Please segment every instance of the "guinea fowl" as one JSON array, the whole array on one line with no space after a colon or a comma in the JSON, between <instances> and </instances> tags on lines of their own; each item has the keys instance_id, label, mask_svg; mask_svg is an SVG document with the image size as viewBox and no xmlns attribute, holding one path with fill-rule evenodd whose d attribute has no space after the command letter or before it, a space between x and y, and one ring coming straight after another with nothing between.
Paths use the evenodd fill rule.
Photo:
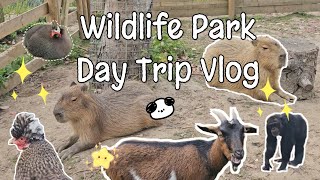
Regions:
<instances>
[{"instance_id":1,"label":"guinea fowl","mask_svg":"<svg viewBox=\"0 0 320 180\"><path fill-rule=\"evenodd\" d=\"M36 57L40 57L44 59L50 60L61 59L66 57L71 52L72 46L72 41L68 32L65 27L59 26L57 22L53 20L52 24L38 24L29 29L25 34L24 41L24 45L30 54Z\"/></svg>"},{"instance_id":2,"label":"guinea fowl","mask_svg":"<svg viewBox=\"0 0 320 180\"><path fill-rule=\"evenodd\" d=\"M16 164L15 171L15 180L45 180L70 180L71 178L64 172L64 168L53 146L45 138L44 129L38 118L37 119L33 113L27 113L23 112L16 115L16 117L10 131L12 137L9 141L9 144L14 144L21 152Z\"/></svg>"}]
</instances>

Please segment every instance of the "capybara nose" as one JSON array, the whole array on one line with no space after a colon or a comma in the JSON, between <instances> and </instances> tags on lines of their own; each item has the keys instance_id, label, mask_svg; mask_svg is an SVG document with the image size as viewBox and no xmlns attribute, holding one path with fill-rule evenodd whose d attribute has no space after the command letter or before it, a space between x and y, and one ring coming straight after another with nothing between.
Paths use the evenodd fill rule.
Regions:
<instances>
[{"instance_id":1,"label":"capybara nose","mask_svg":"<svg viewBox=\"0 0 320 180\"><path fill-rule=\"evenodd\" d=\"M64 118L63 117L63 112L61 111L55 111L53 112L55 117L58 119Z\"/></svg>"},{"instance_id":2,"label":"capybara nose","mask_svg":"<svg viewBox=\"0 0 320 180\"><path fill-rule=\"evenodd\" d=\"M242 159L244 156L244 151L242 150L237 150L234 152L234 156L238 159Z\"/></svg>"},{"instance_id":3,"label":"capybara nose","mask_svg":"<svg viewBox=\"0 0 320 180\"><path fill-rule=\"evenodd\" d=\"M282 61L286 60L286 53L282 53L280 56L280 60Z\"/></svg>"}]
</instances>

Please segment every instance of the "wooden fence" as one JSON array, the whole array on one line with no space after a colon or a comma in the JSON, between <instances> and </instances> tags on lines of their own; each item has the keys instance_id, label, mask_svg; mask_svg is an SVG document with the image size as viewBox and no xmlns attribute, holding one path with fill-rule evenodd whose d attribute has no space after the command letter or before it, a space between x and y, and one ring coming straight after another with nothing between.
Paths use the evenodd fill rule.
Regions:
<instances>
[{"instance_id":1,"label":"wooden fence","mask_svg":"<svg viewBox=\"0 0 320 180\"><path fill-rule=\"evenodd\" d=\"M31 23L36 21L42 17L46 17L48 22L53 20L57 20L61 25L67 26L76 21L78 16L84 14L84 11L82 9L69 13L69 5L73 0L47 0L42 4L7 21L0 23L0 39L3 38L21 28L26 26ZM26 53L24 46L22 41L15 44L5 51L0 54L0 69L4 68L4 67L10 63L18 57ZM4 87L0 89L0 96L8 92L21 83L20 78L18 74L14 73L8 80L8 81L4 83ZM35 58L26 64L29 71L34 72L42 67L47 62L39 58ZM0 9L11 4L17 2L17 0L0 0ZM72 32L70 32L72 36L77 34L79 32L79 28L75 28ZM87 2L89 3L89 0L77 0L77 6L80 1ZM78 7L82 8L82 5ZM86 16L90 15L88 13Z\"/></svg>"},{"instance_id":2,"label":"wooden fence","mask_svg":"<svg viewBox=\"0 0 320 180\"><path fill-rule=\"evenodd\" d=\"M210 16L229 15L232 19L236 14L240 14L241 12L245 12L249 14L255 14L274 13L297 12L303 12L320 11L320 0L176 0L174 1L170 0L154 0L154 11L157 12L161 11L165 11L169 13L170 17L190 17L195 14L201 13Z\"/></svg>"}]
</instances>

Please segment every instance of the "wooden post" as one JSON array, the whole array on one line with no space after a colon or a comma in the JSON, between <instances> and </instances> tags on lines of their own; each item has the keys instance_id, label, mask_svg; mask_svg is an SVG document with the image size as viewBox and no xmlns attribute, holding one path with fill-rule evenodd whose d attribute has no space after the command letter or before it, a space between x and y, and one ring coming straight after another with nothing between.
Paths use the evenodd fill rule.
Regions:
<instances>
[{"instance_id":1,"label":"wooden post","mask_svg":"<svg viewBox=\"0 0 320 180\"><path fill-rule=\"evenodd\" d=\"M90 20L91 14L91 7L90 3L91 1L90 0L86 0L87 2L88 16Z\"/></svg>"},{"instance_id":2,"label":"wooden post","mask_svg":"<svg viewBox=\"0 0 320 180\"><path fill-rule=\"evenodd\" d=\"M85 17L87 26L89 26L89 16L87 15L89 15L87 3L87 0L82 0L83 8L83 14Z\"/></svg>"},{"instance_id":3,"label":"wooden post","mask_svg":"<svg viewBox=\"0 0 320 180\"><path fill-rule=\"evenodd\" d=\"M62 12L61 17L61 25L66 26L68 25L68 19L69 5L69 1L67 0L62 0L62 10L61 14Z\"/></svg>"},{"instance_id":4,"label":"wooden post","mask_svg":"<svg viewBox=\"0 0 320 180\"><path fill-rule=\"evenodd\" d=\"M228 11L229 19L234 19L235 17L235 0L228 0Z\"/></svg>"},{"instance_id":5,"label":"wooden post","mask_svg":"<svg viewBox=\"0 0 320 180\"><path fill-rule=\"evenodd\" d=\"M50 22L54 20L58 22L59 24L60 22L60 10L59 1L55 0L47 0L48 4L49 12L48 22Z\"/></svg>"},{"instance_id":6,"label":"wooden post","mask_svg":"<svg viewBox=\"0 0 320 180\"><path fill-rule=\"evenodd\" d=\"M77 8L77 16L79 28L79 35L80 39L85 39L82 29L80 20L80 16L85 14L83 12L83 7L82 0L76 0Z\"/></svg>"}]
</instances>

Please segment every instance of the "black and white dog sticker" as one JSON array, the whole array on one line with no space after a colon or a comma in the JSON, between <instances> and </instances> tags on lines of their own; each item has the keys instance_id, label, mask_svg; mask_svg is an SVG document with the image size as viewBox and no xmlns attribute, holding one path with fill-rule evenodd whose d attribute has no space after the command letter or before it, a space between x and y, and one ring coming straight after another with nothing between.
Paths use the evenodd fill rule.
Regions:
<instances>
[{"instance_id":1,"label":"black and white dog sticker","mask_svg":"<svg viewBox=\"0 0 320 180\"><path fill-rule=\"evenodd\" d=\"M151 102L147 105L146 110L150 115L153 119L157 120L166 118L172 115L174 111L174 107L173 105L175 101L172 97L167 97L165 98L159 98L157 99L153 102Z\"/></svg>"}]
</instances>

